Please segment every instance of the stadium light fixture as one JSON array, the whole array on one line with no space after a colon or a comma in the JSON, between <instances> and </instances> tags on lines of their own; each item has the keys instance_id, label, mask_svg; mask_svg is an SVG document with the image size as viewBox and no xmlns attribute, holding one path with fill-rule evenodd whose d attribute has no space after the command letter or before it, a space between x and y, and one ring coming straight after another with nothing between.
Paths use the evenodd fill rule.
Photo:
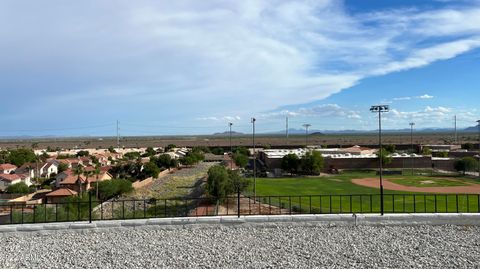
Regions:
<instances>
[{"instance_id":1,"label":"stadium light fixture","mask_svg":"<svg viewBox=\"0 0 480 269\"><path fill-rule=\"evenodd\" d=\"M381 210L381 215L384 215L384 196L383 181L383 177L382 148L382 124L381 117L382 113L390 112L389 111L389 106L387 105L374 105L376 106L371 106L370 111L373 113L378 113L379 133L379 155L378 153L379 159L379 170L380 188Z\"/></svg>"}]
</instances>

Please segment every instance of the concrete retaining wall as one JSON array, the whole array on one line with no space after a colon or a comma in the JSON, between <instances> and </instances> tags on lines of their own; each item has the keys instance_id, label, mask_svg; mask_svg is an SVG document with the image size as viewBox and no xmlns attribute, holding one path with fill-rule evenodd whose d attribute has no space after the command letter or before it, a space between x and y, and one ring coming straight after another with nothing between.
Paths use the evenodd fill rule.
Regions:
<instances>
[{"instance_id":1,"label":"concrete retaining wall","mask_svg":"<svg viewBox=\"0 0 480 269\"><path fill-rule=\"evenodd\" d=\"M267 216L243 216L239 218L233 216L215 217L162 218L152 219L124 220L100 221L96 221L92 223L84 222L76 222L33 224L11 225L0 225L0 233L35 232L66 230L77 230L149 226L161 226L168 227L182 225L277 225L281 223L296 223L306 225L324 224L331 225L356 226L365 225L381 225L379 226L394 225L406 226L415 225L467 225L480 226L480 214L476 213L435 213L431 214L387 214L383 216L376 214L343 214L321 215L289 215Z\"/></svg>"}]
</instances>

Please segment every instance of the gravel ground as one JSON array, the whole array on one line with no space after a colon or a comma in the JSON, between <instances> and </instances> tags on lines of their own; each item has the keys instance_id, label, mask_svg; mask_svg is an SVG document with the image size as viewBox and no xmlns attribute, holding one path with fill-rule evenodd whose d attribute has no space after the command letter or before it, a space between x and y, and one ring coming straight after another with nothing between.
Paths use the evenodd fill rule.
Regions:
<instances>
[{"instance_id":1,"label":"gravel ground","mask_svg":"<svg viewBox=\"0 0 480 269\"><path fill-rule=\"evenodd\" d=\"M111 230L81 231L66 231L43 234L8 234L0 235L0 259L3 268L187 268L195 267L210 268L273 268L358 267L369 268L373 267L392 268L419 267L429 268L436 267L458 267L465 268L480 267L480 227L444 226L379 227L369 226L350 227L340 226L281 224L273 227L259 226L190 226L130 228L119 228Z\"/></svg>"}]
</instances>

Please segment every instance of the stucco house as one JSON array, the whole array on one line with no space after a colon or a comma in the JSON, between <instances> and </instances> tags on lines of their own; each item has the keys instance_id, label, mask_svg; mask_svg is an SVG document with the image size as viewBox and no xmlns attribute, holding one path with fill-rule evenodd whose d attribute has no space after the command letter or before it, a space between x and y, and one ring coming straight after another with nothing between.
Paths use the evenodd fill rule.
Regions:
<instances>
[{"instance_id":1,"label":"stucco house","mask_svg":"<svg viewBox=\"0 0 480 269\"><path fill-rule=\"evenodd\" d=\"M61 188L46 194L45 198L47 203L57 203L61 202L66 198L74 196L77 196L78 194L77 192L68 188Z\"/></svg>"},{"instance_id":2,"label":"stucco house","mask_svg":"<svg viewBox=\"0 0 480 269\"><path fill-rule=\"evenodd\" d=\"M5 164L0 164L0 174L10 174L14 172L17 168L18 167L12 164L7 163Z\"/></svg>"},{"instance_id":3,"label":"stucco house","mask_svg":"<svg viewBox=\"0 0 480 269\"><path fill-rule=\"evenodd\" d=\"M8 186L22 182L22 178L19 175L15 174L0 174L0 189L1 191L5 191L6 190Z\"/></svg>"}]
</instances>

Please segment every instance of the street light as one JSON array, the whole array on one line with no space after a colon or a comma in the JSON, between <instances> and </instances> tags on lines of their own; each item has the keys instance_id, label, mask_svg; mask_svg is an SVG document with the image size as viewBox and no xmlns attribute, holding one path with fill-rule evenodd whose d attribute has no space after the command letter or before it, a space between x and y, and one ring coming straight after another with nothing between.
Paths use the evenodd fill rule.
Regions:
<instances>
[{"instance_id":1,"label":"street light","mask_svg":"<svg viewBox=\"0 0 480 269\"><path fill-rule=\"evenodd\" d=\"M478 168L479 178L480 176L480 120L477 121L478 125L478 154L477 152L478 156Z\"/></svg>"},{"instance_id":2,"label":"street light","mask_svg":"<svg viewBox=\"0 0 480 269\"><path fill-rule=\"evenodd\" d=\"M409 124L411 128L411 152L413 155L414 151L413 136L413 129L415 124L416 123L413 122L409 123ZM414 174L414 156L411 156L411 173L413 177Z\"/></svg>"},{"instance_id":3,"label":"street light","mask_svg":"<svg viewBox=\"0 0 480 269\"><path fill-rule=\"evenodd\" d=\"M382 145L381 118L381 114L387 112L389 112L389 106L387 105L377 105L371 107L370 110L373 113L378 113L379 127L379 164L380 172L379 170L380 184L381 208L381 215L384 215L384 209L383 188L383 173L382 152Z\"/></svg>"},{"instance_id":4,"label":"street light","mask_svg":"<svg viewBox=\"0 0 480 269\"><path fill-rule=\"evenodd\" d=\"M301 126L305 127L305 132L306 130L305 135L305 147L309 146L308 145L308 128L312 125L310 124L304 124Z\"/></svg>"},{"instance_id":5,"label":"street light","mask_svg":"<svg viewBox=\"0 0 480 269\"><path fill-rule=\"evenodd\" d=\"M254 204L256 200L256 156L255 137L255 123L256 119L252 117L251 120L252 125L253 129L252 135L253 153L254 160L253 161L253 168L254 184L253 188L254 196Z\"/></svg>"},{"instance_id":6,"label":"street light","mask_svg":"<svg viewBox=\"0 0 480 269\"><path fill-rule=\"evenodd\" d=\"M233 123L230 122L229 125L229 136L230 152L230 156L231 158L230 163L230 167L232 171L233 169L233 156L232 139L232 127Z\"/></svg>"}]
</instances>

